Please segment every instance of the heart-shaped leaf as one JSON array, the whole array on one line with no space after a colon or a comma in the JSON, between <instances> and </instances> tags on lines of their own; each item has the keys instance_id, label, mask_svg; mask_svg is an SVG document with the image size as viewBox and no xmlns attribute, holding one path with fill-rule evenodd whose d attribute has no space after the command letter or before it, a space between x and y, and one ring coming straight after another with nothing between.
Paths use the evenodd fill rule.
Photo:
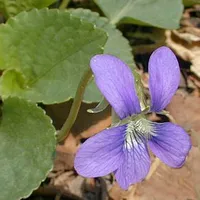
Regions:
<instances>
[{"instance_id":1,"label":"heart-shaped leaf","mask_svg":"<svg viewBox=\"0 0 200 200\"><path fill-rule=\"evenodd\" d=\"M5 70L0 80L0 94L4 99L10 96L19 96L34 102L41 102L48 104L59 102L62 102L74 97L78 84L83 74L89 67L89 62L92 56L103 52L103 47L107 39L106 33L102 30L95 28L93 24L83 21L79 18L73 16L69 13L64 11L43 9L39 11L35 9L29 12L22 12L15 17L8 20L6 24L0 26L0 39L1 43L0 48L0 69ZM95 96L96 87L92 86L91 90L92 96L88 99L91 101L98 99ZM87 96L85 96L85 100L88 101Z\"/></svg>"},{"instance_id":2,"label":"heart-shaped leaf","mask_svg":"<svg viewBox=\"0 0 200 200\"><path fill-rule=\"evenodd\" d=\"M169 29L174 29L179 27L179 22L182 15L183 8L182 1L183 0L96 0L95 2L97 3L104 13L109 19L111 23L115 24L120 22L123 23L148 24L149 25Z\"/></svg>"},{"instance_id":3,"label":"heart-shaped leaf","mask_svg":"<svg viewBox=\"0 0 200 200\"><path fill-rule=\"evenodd\" d=\"M55 2L57 0L13 0L0 0L0 11L5 15L3 16L9 17L13 16L17 14L22 11L32 10L30 9L34 8L43 8L48 6Z\"/></svg>"},{"instance_id":4,"label":"heart-shaped leaf","mask_svg":"<svg viewBox=\"0 0 200 200\"><path fill-rule=\"evenodd\" d=\"M27 196L35 189L39 186L40 182L44 180L47 174L51 169L53 164L52 160L56 142L55 137L55 130L51 123L50 118L45 115L43 110L35 105L36 104L14 97L16 98L9 98L3 102L2 117L0 127L0 139L1 143L0 148L0 185L1 191L0 200L10 199L11 200L17 200Z\"/></svg>"}]
</instances>

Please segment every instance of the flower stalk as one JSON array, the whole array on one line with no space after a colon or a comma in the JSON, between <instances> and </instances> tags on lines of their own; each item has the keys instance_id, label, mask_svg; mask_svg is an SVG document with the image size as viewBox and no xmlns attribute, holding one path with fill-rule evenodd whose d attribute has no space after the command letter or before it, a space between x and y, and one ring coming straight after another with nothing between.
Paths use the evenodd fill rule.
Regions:
<instances>
[{"instance_id":1,"label":"flower stalk","mask_svg":"<svg viewBox=\"0 0 200 200\"><path fill-rule=\"evenodd\" d=\"M60 5L59 8L60 10L65 9L68 5L70 1L71 0L63 0Z\"/></svg>"},{"instance_id":2,"label":"flower stalk","mask_svg":"<svg viewBox=\"0 0 200 200\"><path fill-rule=\"evenodd\" d=\"M81 104L86 87L88 83L91 79L92 75L92 72L90 68L84 73L84 74L78 86L74 100L71 107L69 115L67 119L63 125L61 129L58 133L57 137L57 141L58 143L61 142L68 137L70 130L72 127L77 117Z\"/></svg>"}]
</instances>

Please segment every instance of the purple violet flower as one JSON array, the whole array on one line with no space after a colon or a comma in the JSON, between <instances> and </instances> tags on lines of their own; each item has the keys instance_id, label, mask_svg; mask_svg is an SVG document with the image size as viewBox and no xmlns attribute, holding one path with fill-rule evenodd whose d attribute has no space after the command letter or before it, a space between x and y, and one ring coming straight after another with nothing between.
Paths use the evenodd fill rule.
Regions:
<instances>
[{"instance_id":1,"label":"purple violet flower","mask_svg":"<svg viewBox=\"0 0 200 200\"><path fill-rule=\"evenodd\" d=\"M101 92L110 104L116 113L122 121L128 117L127 123L114 127L109 128L102 131L89 139L81 146L76 155L75 162L75 168L78 173L85 177L97 177L104 176L112 172L114 172L117 181L123 189L128 189L129 185L142 181L149 172L151 162L147 145L157 157L166 164L171 167L178 168L182 166L191 147L190 139L187 133L179 126L169 122L163 123L159 123L148 121L145 116L140 107L140 103L136 93L134 78L130 69L127 65L118 58L110 55L96 55L91 60L90 65L94 75L96 83ZM178 87L180 79L180 71L178 62L172 51L166 47L161 47L152 53L149 62L149 87L151 99L150 112L160 112L168 105L172 97L175 93Z\"/></svg>"}]
</instances>

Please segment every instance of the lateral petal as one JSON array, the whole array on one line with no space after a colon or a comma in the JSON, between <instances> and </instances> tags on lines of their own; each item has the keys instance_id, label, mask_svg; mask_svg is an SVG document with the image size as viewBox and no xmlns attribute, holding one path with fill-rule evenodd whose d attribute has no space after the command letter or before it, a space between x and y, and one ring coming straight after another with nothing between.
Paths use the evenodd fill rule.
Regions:
<instances>
[{"instance_id":1,"label":"lateral petal","mask_svg":"<svg viewBox=\"0 0 200 200\"><path fill-rule=\"evenodd\" d=\"M177 168L181 167L184 163L189 151L191 148L191 143L190 138L186 132L185 133L184 129L179 126L169 122L165 123L154 123L154 131L156 135L151 138L148 143L150 148L155 155L162 161L166 164L171 167Z\"/></svg>"},{"instance_id":2,"label":"lateral petal","mask_svg":"<svg viewBox=\"0 0 200 200\"><path fill-rule=\"evenodd\" d=\"M75 168L78 173L79 174L85 177L98 177L106 175L112 172L118 168L124 160L123 149L124 135L126 126L124 125L125 126L120 126L108 129L106 129L92 137L86 140L81 146L76 155L74 164Z\"/></svg>"}]
</instances>

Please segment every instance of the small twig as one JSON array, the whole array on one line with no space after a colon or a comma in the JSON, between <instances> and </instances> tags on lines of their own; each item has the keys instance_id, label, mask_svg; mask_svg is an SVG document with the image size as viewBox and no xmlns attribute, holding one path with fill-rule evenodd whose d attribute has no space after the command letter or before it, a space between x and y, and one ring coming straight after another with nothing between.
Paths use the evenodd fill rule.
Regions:
<instances>
[{"instance_id":1,"label":"small twig","mask_svg":"<svg viewBox=\"0 0 200 200\"><path fill-rule=\"evenodd\" d=\"M145 179L145 180L149 180L154 173L157 169L160 164L160 162L159 158L156 157L154 161L151 166L150 170Z\"/></svg>"},{"instance_id":2,"label":"small twig","mask_svg":"<svg viewBox=\"0 0 200 200\"><path fill-rule=\"evenodd\" d=\"M137 189L139 185L139 183L132 185L128 188L128 191L124 191L122 194L122 198L119 199L135 199L135 194Z\"/></svg>"},{"instance_id":3,"label":"small twig","mask_svg":"<svg viewBox=\"0 0 200 200\"><path fill-rule=\"evenodd\" d=\"M176 119L175 121L174 117L169 113L164 114L167 116L172 123L177 124Z\"/></svg>"}]
</instances>

